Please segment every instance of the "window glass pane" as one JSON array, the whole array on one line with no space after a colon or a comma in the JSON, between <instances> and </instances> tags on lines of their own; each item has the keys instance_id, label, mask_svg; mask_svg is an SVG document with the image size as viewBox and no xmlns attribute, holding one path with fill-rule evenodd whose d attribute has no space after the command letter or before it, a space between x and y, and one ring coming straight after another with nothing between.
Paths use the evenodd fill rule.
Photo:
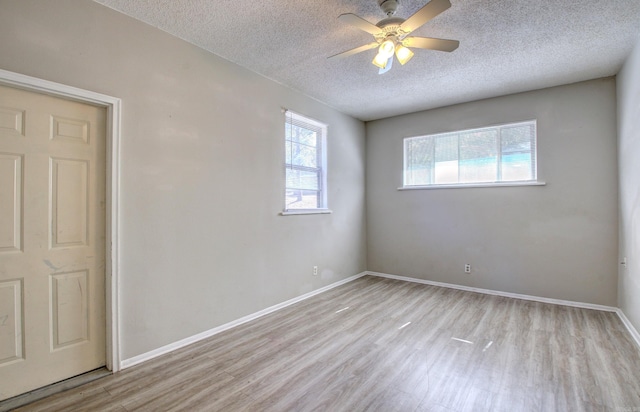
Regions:
<instances>
[{"instance_id":1,"label":"window glass pane","mask_svg":"<svg viewBox=\"0 0 640 412\"><path fill-rule=\"evenodd\" d=\"M502 181L534 180L536 176L533 176L532 159L534 136L534 125L526 124L513 127L504 127L501 131L502 169Z\"/></svg>"},{"instance_id":2,"label":"window glass pane","mask_svg":"<svg viewBox=\"0 0 640 412\"><path fill-rule=\"evenodd\" d=\"M439 184L450 183L458 183L458 134L453 135L446 135L435 138L435 183Z\"/></svg>"},{"instance_id":3,"label":"window glass pane","mask_svg":"<svg viewBox=\"0 0 640 412\"><path fill-rule=\"evenodd\" d=\"M503 155L505 154L517 152L531 152L531 145L533 134L533 125L521 125L513 127L503 127L501 131L501 138L502 148L501 148Z\"/></svg>"},{"instance_id":4,"label":"window glass pane","mask_svg":"<svg viewBox=\"0 0 640 412\"><path fill-rule=\"evenodd\" d=\"M405 180L407 185L423 185L431 183L431 168L433 164L434 146L434 139L430 138L415 138L408 141L405 151L405 155L407 166L405 172Z\"/></svg>"},{"instance_id":5,"label":"window glass pane","mask_svg":"<svg viewBox=\"0 0 640 412\"><path fill-rule=\"evenodd\" d=\"M313 209L321 207L319 203L319 197L317 191L305 190L287 190L285 199L286 205L286 209Z\"/></svg>"},{"instance_id":6,"label":"window glass pane","mask_svg":"<svg viewBox=\"0 0 640 412\"><path fill-rule=\"evenodd\" d=\"M530 153L515 153L513 154L503 155L502 160L502 181L532 180L531 156Z\"/></svg>"},{"instance_id":7,"label":"window glass pane","mask_svg":"<svg viewBox=\"0 0 640 412\"><path fill-rule=\"evenodd\" d=\"M319 176L318 172L314 171L306 171L288 167L286 170L286 185L287 189L304 189L319 190Z\"/></svg>"},{"instance_id":8,"label":"window glass pane","mask_svg":"<svg viewBox=\"0 0 640 412\"><path fill-rule=\"evenodd\" d=\"M317 148L298 143L293 143L289 141L285 141L285 149L286 163L290 164L316 168L318 159Z\"/></svg>"},{"instance_id":9,"label":"window glass pane","mask_svg":"<svg viewBox=\"0 0 640 412\"><path fill-rule=\"evenodd\" d=\"M291 164L292 150L292 144L290 140L286 140L285 143L285 162L287 165Z\"/></svg>"},{"instance_id":10,"label":"window glass pane","mask_svg":"<svg viewBox=\"0 0 640 412\"><path fill-rule=\"evenodd\" d=\"M498 155L497 150L497 141L498 135L497 130L481 130L483 131L461 133L459 136L460 176L459 183L490 182L498 180L497 171L498 171L497 162Z\"/></svg>"},{"instance_id":11,"label":"window glass pane","mask_svg":"<svg viewBox=\"0 0 640 412\"><path fill-rule=\"evenodd\" d=\"M306 144L307 145L316 146L317 136L317 132L291 123L287 122L286 124L285 131L286 139L294 142Z\"/></svg>"}]
</instances>

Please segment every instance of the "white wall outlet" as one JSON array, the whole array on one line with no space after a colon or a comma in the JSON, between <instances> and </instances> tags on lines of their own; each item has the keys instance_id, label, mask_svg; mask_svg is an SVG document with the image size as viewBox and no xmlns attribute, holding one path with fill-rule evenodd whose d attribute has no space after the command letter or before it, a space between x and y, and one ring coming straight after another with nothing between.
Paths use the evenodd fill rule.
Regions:
<instances>
[{"instance_id":1,"label":"white wall outlet","mask_svg":"<svg viewBox=\"0 0 640 412\"><path fill-rule=\"evenodd\" d=\"M471 265L469 264L465 264L464 267L464 272L467 273L471 273Z\"/></svg>"},{"instance_id":2,"label":"white wall outlet","mask_svg":"<svg viewBox=\"0 0 640 412\"><path fill-rule=\"evenodd\" d=\"M627 259L628 258L624 257L621 262L620 262L623 268L626 268L627 266Z\"/></svg>"},{"instance_id":3,"label":"white wall outlet","mask_svg":"<svg viewBox=\"0 0 640 412\"><path fill-rule=\"evenodd\" d=\"M313 275L316 276L318 275L318 266L313 266Z\"/></svg>"}]
</instances>

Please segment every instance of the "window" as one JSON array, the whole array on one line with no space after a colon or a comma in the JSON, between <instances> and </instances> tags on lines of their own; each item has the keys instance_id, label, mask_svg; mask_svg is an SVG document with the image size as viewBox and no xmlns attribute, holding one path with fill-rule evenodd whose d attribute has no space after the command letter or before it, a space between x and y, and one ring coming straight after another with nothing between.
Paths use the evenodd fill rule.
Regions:
<instances>
[{"instance_id":1,"label":"window","mask_svg":"<svg viewBox=\"0 0 640 412\"><path fill-rule=\"evenodd\" d=\"M450 185L457 186L491 184L498 184L508 182L536 182L537 176L536 141L536 120L491 127L407 138L404 139L404 178L403 187Z\"/></svg>"},{"instance_id":2,"label":"window","mask_svg":"<svg viewBox=\"0 0 640 412\"><path fill-rule=\"evenodd\" d=\"M316 213L327 209L326 192L326 125L287 110L285 117L285 172L286 176L285 199L285 213L291 211L306 211L310 213Z\"/></svg>"}]
</instances>

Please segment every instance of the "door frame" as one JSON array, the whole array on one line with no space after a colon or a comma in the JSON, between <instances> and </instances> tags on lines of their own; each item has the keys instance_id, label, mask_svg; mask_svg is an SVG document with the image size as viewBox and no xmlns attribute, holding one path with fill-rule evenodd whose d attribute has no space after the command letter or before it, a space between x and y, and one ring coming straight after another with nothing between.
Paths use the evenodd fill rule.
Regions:
<instances>
[{"instance_id":1,"label":"door frame","mask_svg":"<svg viewBox=\"0 0 640 412\"><path fill-rule=\"evenodd\" d=\"M106 368L114 372L121 370L120 346L119 309L119 209L120 157L121 110L121 99L106 95L70 86L0 69L0 84L30 91L107 108L106 141L106 201L108 206L106 210L106 255L105 277L106 327Z\"/></svg>"}]
</instances>

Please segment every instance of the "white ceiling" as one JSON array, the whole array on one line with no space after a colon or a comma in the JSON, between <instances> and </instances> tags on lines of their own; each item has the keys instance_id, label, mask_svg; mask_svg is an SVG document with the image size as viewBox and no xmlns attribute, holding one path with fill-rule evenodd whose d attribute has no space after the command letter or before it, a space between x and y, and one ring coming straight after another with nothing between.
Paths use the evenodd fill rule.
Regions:
<instances>
[{"instance_id":1,"label":"white ceiling","mask_svg":"<svg viewBox=\"0 0 640 412\"><path fill-rule=\"evenodd\" d=\"M451 0L452 7L411 34L418 36L460 40L460 47L452 53L416 49L414 58L403 67L396 62L389 73L380 76L371 62L377 50L371 50L343 59L326 59L332 55L373 41L372 35L340 22L337 18L342 13L354 13L375 24L385 17L375 0L94 0L147 23L271 79L288 86L362 120L370 120L458 103L607 76L616 74L637 40L640 32L640 0ZM426 4L428 0L401 0L395 17L407 18Z\"/></svg>"}]
</instances>

